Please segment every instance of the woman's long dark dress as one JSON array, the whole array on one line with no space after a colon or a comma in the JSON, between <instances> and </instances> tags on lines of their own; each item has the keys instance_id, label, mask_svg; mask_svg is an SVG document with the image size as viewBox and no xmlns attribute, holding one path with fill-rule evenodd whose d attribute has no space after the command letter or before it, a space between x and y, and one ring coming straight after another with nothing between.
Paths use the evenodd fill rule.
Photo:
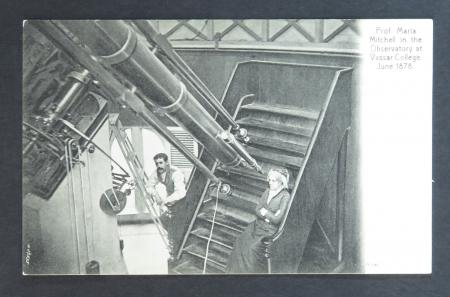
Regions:
<instances>
[{"instance_id":1,"label":"woman's long dark dress","mask_svg":"<svg viewBox=\"0 0 450 297\"><path fill-rule=\"evenodd\" d=\"M281 221L287 210L290 195L288 191L283 189L271 199L269 204L267 204L269 189L264 192L256 209L257 219L249 225L237 240L235 244L226 269L226 273L267 273L267 261L265 257L264 245L261 241L266 237L271 236L275 234ZM268 212L264 218L260 213L261 208L267 208ZM270 223L266 222L265 218L269 219Z\"/></svg>"}]
</instances>

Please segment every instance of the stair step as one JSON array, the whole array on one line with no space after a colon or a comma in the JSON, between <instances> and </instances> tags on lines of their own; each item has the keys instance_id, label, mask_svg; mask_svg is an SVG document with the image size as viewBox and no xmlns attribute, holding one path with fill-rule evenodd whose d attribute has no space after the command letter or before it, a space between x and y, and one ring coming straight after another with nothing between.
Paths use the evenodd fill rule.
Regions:
<instances>
[{"instance_id":1,"label":"stair step","mask_svg":"<svg viewBox=\"0 0 450 297\"><path fill-rule=\"evenodd\" d=\"M271 139L261 137L249 134L250 140L248 144L248 145L253 146L253 145L270 148L273 149L283 151L300 156L305 156L307 151L307 146L299 144Z\"/></svg>"},{"instance_id":2,"label":"stair step","mask_svg":"<svg viewBox=\"0 0 450 297\"><path fill-rule=\"evenodd\" d=\"M174 268L172 270L173 273L176 274L201 274L202 272L202 270L198 268L197 266L190 261L186 260L182 260L180 264L179 264Z\"/></svg>"},{"instance_id":3,"label":"stair step","mask_svg":"<svg viewBox=\"0 0 450 297\"><path fill-rule=\"evenodd\" d=\"M208 256L207 262L214 264L223 269L225 268L227 263L228 257L231 252L232 251L224 248L225 247L219 248L222 246L218 245L214 246L214 242L209 245ZM188 246L183 250L190 254L204 260L206 257L206 242L201 242L193 243Z\"/></svg>"},{"instance_id":4,"label":"stair step","mask_svg":"<svg viewBox=\"0 0 450 297\"><path fill-rule=\"evenodd\" d=\"M215 226L213 230L211 241L215 243L219 244L231 250L232 249L237 236L241 233L235 232L234 231L234 235L229 232L225 232ZM194 229L191 233L192 234L206 241L209 239L211 228L208 228L200 226Z\"/></svg>"},{"instance_id":5,"label":"stair step","mask_svg":"<svg viewBox=\"0 0 450 297\"><path fill-rule=\"evenodd\" d=\"M238 224L234 222L229 222L223 215L218 213L216 216L214 223L217 225L233 230L233 231L242 232L244 227L240 224ZM212 213L202 213L198 215L198 218L206 221L212 223L212 219L213 217Z\"/></svg>"},{"instance_id":6,"label":"stair step","mask_svg":"<svg viewBox=\"0 0 450 297\"><path fill-rule=\"evenodd\" d=\"M303 158L301 157L288 156L271 152L266 151L256 148L248 146L246 148L249 154L253 156L258 161L262 161L268 163L290 168L296 170L300 168L303 162Z\"/></svg>"},{"instance_id":7,"label":"stair step","mask_svg":"<svg viewBox=\"0 0 450 297\"><path fill-rule=\"evenodd\" d=\"M244 210L248 212L252 213L256 207L258 203L260 195L251 194L241 191L237 188L232 185L232 190L228 195L220 194L218 196L222 204L232 207ZM209 201L215 202L216 196L216 191L212 191L212 192L209 196Z\"/></svg>"},{"instance_id":8,"label":"stair step","mask_svg":"<svg viewBox=\"0 0 450 297\"><path fill-rule=\"evenodd\" d=\"M188 253L184 252L180 260L178 265L172 269L173 273L180 274L202 274L204 262L199 258ZM221 274L225 271L223 267L209 261L208 260L206 268L206 273L211 274Z\"/></svg>"},{"instance_id":9,"label":"stair step","mask_svg":"<svg viewBox=\"0 0 450 297\"><path fill-rule=\"evenodd\" d=\"M225 238L229 239L236 238L243 232L230 229L226 227L216 224L214 226L214 232L212 233L218 233L223 234L224 238ZM194 229L203 228L207 230L211 230L211 226L212 226L211 222L203 220L198 220L194 226ZM234 242L230 245L234 244Z\"/></svg>"},{"instance_id":10,"label":"stair step","mask_svg":"<svg viewBox=\"0 0 450 297\"><path fill-rule=\"evenodd\" d=\"M265 172L263 168L263 173L259 173L254 170L242 167L230 167L220 166L216 168L218 170L224 173L224 174L229 173L245 177L245 178L249 178L266 183L267 183L267 171Z\"/></svg>"},{"instance_id":11,"label":"stair step","mask_svg":"<svg viewBox=\"0 0 450 297\"><path fill-rule=\"evenodd\" d=\"M215 220L215 224L219 225L238 232L242 232L249 223L255 219L255 215L249 213L242 210L227 206L226 206L219 202ZM211 201L200 213L197 217L205 221L212 222L213 217L215 201Z\"/></svg>"},{"instance_id":12,"label":"stair step","mask_svg":"<svg viewBox=\"0 0 450 297\"><path fill-rule=\"evenodd\" d=\"M273 104L269 105L254 103L250 104L241 106L241 109L248 110L261 111L263 112L274 113L282 115L286 115L290 116L307 118L313 120L317 120L319 116L319 112L310 110L294 108L294 107Z\"/></svg>"},{"instance_id":13,"label":"stair step","mask_svg":"<svg viewBox=\"0 0 450 297\"><path fill-rule=\"evenodd\" d=\"M241 125L247 127L253 127L261 129L270 130L280 132L307 137L311 137L314 129L305 128L300 126L296 126L288 125L276 122L253 118L246 117L236 121Z\"/></svg>"},{"instance_id":14,"label":"stair step","mask_svg":"<svg viewBox=\"0 0 450 297\"><path fill-rule=\"evenodd\" d=\"M232 221L235 221L242 225L244 229L250 222L254 221L255 217L255 216L252 211L252 213L251 213L225 205L221 203L219 203L217 208L218 212L222 214ZM205 205L205 211L213 211L214 209L215 204L213 203L208 204L210 205Z\"/></svg>"},{"instance_id":15,"label":"stair step","mask_svg":"<svg viewBox=\"0 0 450 297\"><path fill-rule=\"evenodd\" d=\"M310 142L311 138L310 136L297 135L284 132L277 131L265 129L263 128L253 127L247 126L246 128L248 132L249 135L251 135L262 138L271 139L279 141L294 143L298 145L308 146Z\"/></svg>"},{"instance_id":16,"label":"stair step","mask_svg":"<svg viewBox=\"0 0 450 297\"><path fill-rule=\"evenodd\" d=\"M262 168L262 173L259 173L254 170L243 167L232 167L220 166L215 169L220 172L227 177L227 174L234 175L238 178L245 180L251 179L260 184L260 188L266 189L268 187L267 180L267 174L270 169L275 167L279 167L272 164L259 163ZM291 168L286 168L288 169L290 178L289 179L289 189L293 188L296 175L292 175L297 172L298 168L295 168L295 170L289 170Z\"/></svg>"}]
</instances>

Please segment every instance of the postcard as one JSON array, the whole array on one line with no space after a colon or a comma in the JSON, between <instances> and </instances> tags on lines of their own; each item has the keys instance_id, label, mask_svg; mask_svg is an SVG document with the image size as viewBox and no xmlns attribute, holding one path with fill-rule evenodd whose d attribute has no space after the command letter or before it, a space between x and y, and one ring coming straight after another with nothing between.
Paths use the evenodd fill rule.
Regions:
<instances>
[{"instance_id":1,"label":"postcard","mask_svg":"<svg viewBox=\"0 0 450 297\"><path fill-rule=\"evenodd\" d=\"M90 275L297 274L432 274L432 91L433 21L429 19L255 19L235 20L193 19L189 20L26 20L23 24L23 157L22 262L24 275Z\"/></svg>"}]
</instances>

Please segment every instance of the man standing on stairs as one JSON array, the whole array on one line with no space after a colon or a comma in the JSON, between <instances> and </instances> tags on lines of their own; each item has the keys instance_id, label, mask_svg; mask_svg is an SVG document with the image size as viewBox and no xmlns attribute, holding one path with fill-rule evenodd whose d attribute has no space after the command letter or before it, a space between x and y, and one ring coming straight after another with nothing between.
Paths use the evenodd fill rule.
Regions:
<instances>
[{"instance_id":1,"label":"man standing on stairs","mask_svg":"<svg viewBox=\"0 0 450 297\"><path fill-rule=\"evenodd\" d=\"M147 191L160 205L162 213L160 219L168 234L168 239L170 247L170 252L172 252L174 233L176 229L177 216L180 214L184 207L184 198L186 194L184 175L179 169L169 164L168 157L165 153L158 153L153 158L156 166L156 170L150 176L147 186Z\"/></svg>"}]
</instances>

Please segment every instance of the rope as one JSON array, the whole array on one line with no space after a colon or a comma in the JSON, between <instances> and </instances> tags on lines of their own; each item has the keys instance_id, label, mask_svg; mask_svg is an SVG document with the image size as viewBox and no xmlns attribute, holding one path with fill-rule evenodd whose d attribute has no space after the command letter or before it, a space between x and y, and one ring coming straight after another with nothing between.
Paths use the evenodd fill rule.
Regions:
<instances>
[{"instance_id":1,"label":"rope","mask_svg":"<svg viewBox=\"0 0 450 297\"><path fill-rule=\"evenodd\" d=\"M212 239L213 232L215 221L217 210L219 198L219 191L221 184L220 182L217 187L216 200L213 217L212 222L212 224L210 234L207 242L206 251L203 269L202 274L205 274L206 272L206 267L208 258L209 248L210 243Z\"/></svg>"}]
</instances>

